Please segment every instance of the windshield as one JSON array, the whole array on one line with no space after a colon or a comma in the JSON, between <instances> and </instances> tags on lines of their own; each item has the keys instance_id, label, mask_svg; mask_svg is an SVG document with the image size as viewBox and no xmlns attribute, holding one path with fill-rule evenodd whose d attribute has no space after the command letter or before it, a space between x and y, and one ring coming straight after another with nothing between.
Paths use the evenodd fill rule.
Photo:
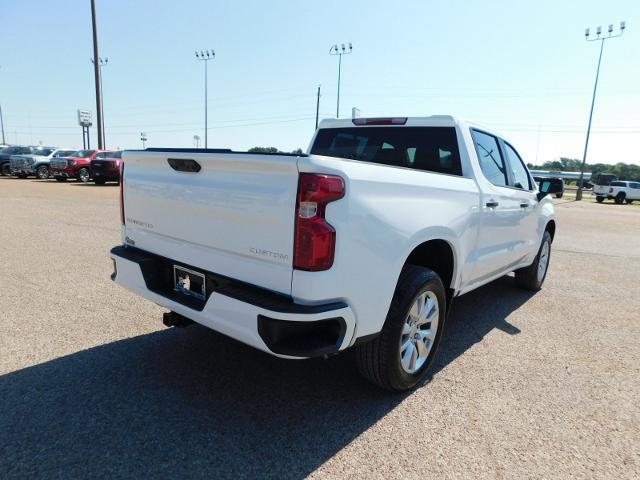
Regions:
<instances>
[{"instance_id":1,"label":"windshield","mask_svg":"<svg viewBox=\"0 0 640 480\"><path fill-rule=\"evenodd\" d=\"M73 150L60 150L54 154L54 158L55 156L56 158L69 156L75 153L75 151Z\"/></svg>"},{"instance_id":2,"label":"windshield","mask_svg":"<svg viewBox=\"0 0 640 480\"><path fill-rule=\"evenodd\" d=\"M113 152L105 152L105 158L109 158L120 159L122 154L122 151L115 151Z\"/></svg>"},{"instance_id":3,"label":"windshield","mask_svg":"<svg viewBox=\"0 0 640 480\"><path fill-rule=\"evenodd\" d=\"M1 150L0 153L4 154L8 154L12 155L17 154L30 153L32 148L28 147L24 147L14 146L12 147L7 147Z\"/></svg>"},{"instance_id":4,"label":"windshield","mask_svg":"<svg viewBox=\"0 0 640 480\"><path fill-rule=\"evenodd\" d=\"M456 132L453 127L348 127L321 129L318 133L311 150L314 154L363 161L392 166L409 168L439 173L462 175Z\"/></svg>"},{"instance_id":5,"label":"windshield","mask_svg":"<svg viewBox=\"0 0 640 480\"><path fill-rule=\"evenodd\" d=\"M95 150L79 150L74 153L70 156L82 158L87 158L94 154L95 152Z\"/></svg>"},{"instance_id":6,"label":"windshield","mask_svg":"<svg viewBox=\"0 0 640 480\"><path fill-rule=\"evenodd\" d=\"M33 155L40 156L48 156L55 150L52 148L40 148L33 151Z\"/></svg>"}]
</instances>

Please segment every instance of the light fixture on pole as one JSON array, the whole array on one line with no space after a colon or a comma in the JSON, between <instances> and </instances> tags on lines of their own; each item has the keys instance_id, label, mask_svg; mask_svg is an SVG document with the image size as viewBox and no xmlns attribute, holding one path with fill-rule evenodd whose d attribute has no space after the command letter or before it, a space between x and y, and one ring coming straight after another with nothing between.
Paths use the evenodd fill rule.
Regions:
<instances>
[{"instance_id":1,"label":"light fixture on pole","mask_svg":"<svg viewBox=\"0 0 640 480\"><path fill-rule=\"evenodd\" d=\"M205 80L205 93L204 97L205 109L205 127L204 132L205 142L205 149L208 148L208 102L207 98L208 92L207 93L208 88L207 67L209 60L213 60L215 57L215 53L213 49L210 52L209 50L197 52L196 50L195 54L196 58L204 62Z\"/></svg>"},{"instance_id":2,"label":"light fixture on pole","mask_svg":"<svg viewBox=\"0 0 640 480\"><path fill-rule=\"evenodd\" d=\"M143 149L146 148L146 142L148 139L146 132L141 132L140 137L140 139L142 143Z\"/></svg>"},{"instance_id":3,"label":"light fixture on pole","mask_svg":"<svg viewBox=\"0 0 640 480\"><path fill-rule=\"evenodd\" d=\"M596 29L596 34L594 38L590 38L590 30L588 27L585 31L585 39L590 42L600 41L600 52L597 67L591 105L586 136L585 145L578 184L578 189L576 195L576 201L580 201L582 198L582 194L584 171L586 163L587 153L593 114L598 83L600 67L601 63L604 44L605 40L618 37L622 35L626 27L626 23L622 20L619 25L619 32L614 34L614 28L613 24L608 25L607 35L602 35L602 29L600 25Z\"/></svg>"},{"instance_id":4,"label":"light fixture on pole","mask_svg":"<svg viewBox=\"0 0 640 480\"><path fill-rule=\"evenodd\" d=\"M352 43L348 43L348 47L347 48L343 42L339 47L337 43L330 48L330 55L339 56L338 75L337 100L336 118L339 118L340 114L340 93L341 71L341 65L342 55L352 54Z\"/></svg>"},{"instance_id":5,"label":"light fixture on pole","mask_svg":"<svg viewBox=\"0 0 640 480\"><path fill-rule=\"evenodd\" d=\"M198 148L199 148L199 145L201 137L197 134L193 136L194 144L195 147Z\"/></svg>"}]
</instances>

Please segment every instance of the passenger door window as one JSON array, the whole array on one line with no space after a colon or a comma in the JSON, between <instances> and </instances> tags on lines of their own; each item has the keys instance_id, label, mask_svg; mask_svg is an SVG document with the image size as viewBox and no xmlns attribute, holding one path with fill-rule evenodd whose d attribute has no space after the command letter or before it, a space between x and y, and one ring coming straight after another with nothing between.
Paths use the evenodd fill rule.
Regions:
<instances>
[{"instance_id":1,"label":"passenger door window","mask_svg":"<svg viewBox=\"0 0 640 480\"><path fill-rule=\"evenodd\" d=\"M472 135L481 168L486 178L494 185L504 187L508 186L504 161L501 155L497 138L493 136L476 130L472 130Z\"/></svg>"},{"instance_id":2,"label":"passenger door window","mask_svg":"<svg viewBox=\"0 0 640 480\"><path fill-rule=\"evenodd\" d=\"M506 154L512 175L512 187L525 190L532 190L531 182L526 168L517 152L509 144L505 142L505 148Z\"/></svg>"}]
</instances>

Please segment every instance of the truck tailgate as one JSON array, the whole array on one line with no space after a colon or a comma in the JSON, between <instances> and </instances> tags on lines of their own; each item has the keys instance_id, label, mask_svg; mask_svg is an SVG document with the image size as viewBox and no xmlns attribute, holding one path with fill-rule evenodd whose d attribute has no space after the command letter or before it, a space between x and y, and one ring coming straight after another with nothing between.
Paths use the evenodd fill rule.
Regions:
<instances>
[{"instance_id":1,"label":"truck tailgate","mask_svg":"<svg viewBox=\"0 0 640 480\"><path fill-rule=\"evenodd\" d=\"M244 153L199 153L168 150L164 151L129 151L124 153L124 203L125 225L123 233L126 242L144 250L199 268L290 295L291 287L295 210L298 178L297 157L282 155L263 155Z\"/></svg>"}]
</instances>

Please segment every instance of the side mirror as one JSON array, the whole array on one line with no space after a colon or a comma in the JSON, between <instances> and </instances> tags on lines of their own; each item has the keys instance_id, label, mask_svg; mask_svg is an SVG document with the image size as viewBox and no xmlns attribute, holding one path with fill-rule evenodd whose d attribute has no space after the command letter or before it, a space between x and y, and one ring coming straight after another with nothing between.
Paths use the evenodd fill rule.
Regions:
<instances>
[{"instance_id":1,"label":"side mirror","mask_svg":"<svg viewBox=\"0 0 640 480\"><path fill-rule=\"evenodd\" d=\"M550 178L546 179L541 179L539 186L539 191L537 195L538 202L547 195L550 194L560 193L564 191L564 183L562 179L556 178Z\"/></svg>"}]
</instances>

